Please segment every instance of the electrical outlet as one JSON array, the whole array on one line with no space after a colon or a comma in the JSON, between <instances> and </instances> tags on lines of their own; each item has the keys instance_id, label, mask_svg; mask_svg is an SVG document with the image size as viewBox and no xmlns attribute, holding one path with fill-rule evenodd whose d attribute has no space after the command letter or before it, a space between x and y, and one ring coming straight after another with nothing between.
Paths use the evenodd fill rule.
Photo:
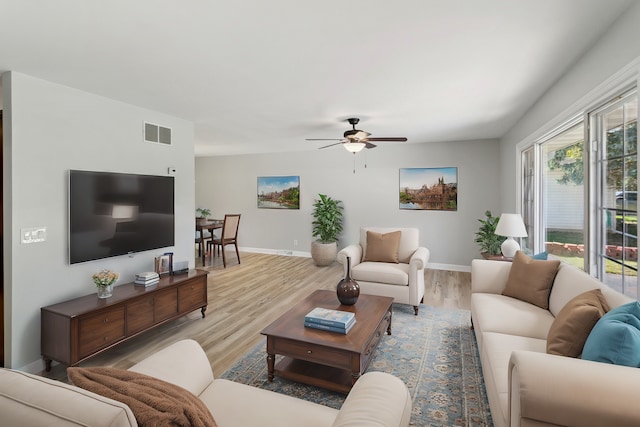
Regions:
<instances>
[{"instance_id":1,"label":"electrical outlet","mask_svg":"<svg viewBox=\"0 0 640 427\"><path fill-rule=\"evenodd\" d=\"M294 246L297 246L298 244L298 240L294 240L293 242Z\"/></svg>"}]
</instances>

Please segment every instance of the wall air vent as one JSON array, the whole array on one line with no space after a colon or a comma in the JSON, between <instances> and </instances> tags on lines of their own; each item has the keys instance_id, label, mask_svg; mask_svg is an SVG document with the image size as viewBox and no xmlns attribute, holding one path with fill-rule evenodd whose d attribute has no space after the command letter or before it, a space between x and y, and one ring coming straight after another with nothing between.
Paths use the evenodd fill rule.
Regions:
<instances>
[{"instance_id":1,"label":"wall air vent","mask_svg":"<svg viewBox=\"0 0 640 427\"><path fill-rule=\"evenodd\" d=\"M171 128L169 128L154 124L146 122L144 122L144 140L148 142L158 143L168 145L172 145L172 141Z\"/></svg>"}]
</instances>

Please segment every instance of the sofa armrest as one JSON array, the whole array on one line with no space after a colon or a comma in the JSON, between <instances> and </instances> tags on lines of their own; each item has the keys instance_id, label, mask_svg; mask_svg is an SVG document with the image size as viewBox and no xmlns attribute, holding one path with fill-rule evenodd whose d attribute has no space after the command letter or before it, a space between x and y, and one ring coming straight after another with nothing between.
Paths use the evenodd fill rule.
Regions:
<instances>
[{"instance_id":1,"label":"sofa armrest","mask_svg":"<svg viewBox=\"0 0 640 427\"><path fill-rule=\"evenodd\" d=\"M509 381L510 387L509 398L510 426L521 426L525 420L528 425L578 425L587 427L608 426L640 426L640 410L634 388L640 383L640 369L528 351L513 351L509 364Z\"/></svg>"},{"instance_id":2,"label":"sofa armrest","mask_svg":"<svg viewBox=\"0 0 640 427\"><path fill-rule=\"evenodd\" d=\"M430 252L427 248L423 247L419 247L413 254L410 259L409 262L411 268L415 268L417 270L421 270L425 268L430 256Z\"/></svg>"},{"instance_id":3,"label":"sofa armrest","mask_svg":"<svg viewBox=\"0 0 640 427\"><path fill-rule=\"evenodd\" d=\"M512 263L503 261L498 261L474 259L471 264L471 289L472 293L488 293L501 294L505 287L508 279Z\"/></svg>"},{"instance_id":4,"label":"sofa armrest","mask_svg":"<svg viewBox=\"0 0 640 427\"><path fill-rule=\"evenodd\" d=\"M343 275L346 276L347 265L346 260L347 256L351 258L351 266L352 268L362 262L363 255L363 251L362 247L358 244L354 244L346 247L339 251L337 255L337 261L343 265Z\"/></svg>"},{"instance_id":5,"label":"sofa armrest","mask_svg":"<svg viewBox=\"0 0 640 427\"><path fill-rule=\"evenodd\" d=\"M400 426L405 427L409 424L412 408L412 402L410 394L405 384L398 378L390 374L381 372L368 372L361 376L354 385L342 406L332 427L357 426L361 427L372 426Z\"/></svg>"},{"instance_id":6,"label":"sofa armrest","mask_svg":"<svg viewBox=\"0 0 640 427\"><path fill-rule=\"evenodd\" d=\"M210 362L201 346L195 340L187 339L177 342L160 350L133 366L129 370L151 376L177 385L190 391L198 397L214 380Z\"/></svg>"}]
</instances>

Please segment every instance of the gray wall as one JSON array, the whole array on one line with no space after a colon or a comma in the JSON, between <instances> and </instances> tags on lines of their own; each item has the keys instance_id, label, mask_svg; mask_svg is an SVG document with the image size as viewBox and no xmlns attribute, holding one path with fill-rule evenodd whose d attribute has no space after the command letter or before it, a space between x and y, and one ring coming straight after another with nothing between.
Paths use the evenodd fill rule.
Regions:
<instances>
[{"instance_id":1,"label":"gray wall","mask_svg":"<svg viewBox=\"0 0 640 427\"><path fill-rule=\"evenodd\" d=\"M571 114L579 113L581 108L587 108L584 98L597 87L640 56L640 2L636 2L587 53L547 92L537 102L501 140L502 210L514 211L519 204L517 188L520 182L517 169L518 154L517 145L527 138L550 131L562 122L569 119Z\"/></svg>"},{"instance_id":2,"label":"gray wall","mask_svg":"<svg viewBox=\"0 0 640 427\"><path fill-rule=\"evenodd\" d=\"M499 205L499 144L494 140L475 141L413 144L379 144L378 148L363 151L355 156L357 171L353 174L354 156L338 146L321 150L281 154L205 157L196 158L196 206L211 208L214 217L222 218L225 213L242 213L238 244L247 250L271 252L290 251L297 255L308 255L312 238L312 205L318 194L322 193L343 201L345 230L339 243L340 247L358 241L359 226L378 226L419 227L421 236L421 243L431 250L430 266L467 270L472 259L480 256L474 240L478 225L477 219L482 218L487 209L497 212ZM433 167L458 167L458 208L457 212L399 210L399 168L428 168ZM257 176L282 176L300 175L301 197L301 210L257 209Z\"/></svg>"},{"instance_id":3,"label":"gray wall","mask_svg":"<svg viewBox=\"0 0 640 427\"><path fill-rule=\"evenodd\" d=\"M44 368L40 359L40 308L75 297L97 292L90 275L104 268L115 270L121 274L120 284L132 281L136 272L153 270L153 257L166 250L153 251L72 265L68 263L67 238L67 205L68 169L76 169L166 175L169 165L178 169L175 185L176 215L176 245L172 248L178 260L189 260L194 267L193 241L194 219L194 132L193 123L14 72L3 73L4 127L4 207L5 365L35 372ZM174 146L145 143L141 138L144 120L173 128ZM21 227L47 227L47 241L40 243L22 244L20 240Z\"/></svg>"}]
</instances>

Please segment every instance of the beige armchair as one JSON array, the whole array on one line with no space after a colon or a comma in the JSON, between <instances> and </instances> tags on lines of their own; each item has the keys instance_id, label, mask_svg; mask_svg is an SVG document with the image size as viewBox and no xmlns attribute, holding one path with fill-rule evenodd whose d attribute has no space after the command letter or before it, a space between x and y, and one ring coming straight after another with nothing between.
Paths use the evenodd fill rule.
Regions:
<instances>
[{"instance_id":1,"label":"beige armchair","mask_svg":"<svg viewBox=\"0 0 640 427\"><path fill-rule=\"evenodd\" d=\"M419 247L419 230L415 228L399 228L361 227L359 243L347 246L337 254L337 260L343 265L345 276L347 268L346 258L351 257L351 277L359 283L360 293L392 297L396 303L413 305L416 316L423 299L425 290L424 285L424 269L428 261L430 253L427 247ZM378 234L370 235L372 245L367 255L367 245L368 235L367 231ZM400 231L399 243L395 241L397 236L387 234ZM394 248L397 247L397 263L393 262ZM391 262L385 258L391 256ZM391 236L395 238L386 238Z\"/></svg>"}]
</instances>

